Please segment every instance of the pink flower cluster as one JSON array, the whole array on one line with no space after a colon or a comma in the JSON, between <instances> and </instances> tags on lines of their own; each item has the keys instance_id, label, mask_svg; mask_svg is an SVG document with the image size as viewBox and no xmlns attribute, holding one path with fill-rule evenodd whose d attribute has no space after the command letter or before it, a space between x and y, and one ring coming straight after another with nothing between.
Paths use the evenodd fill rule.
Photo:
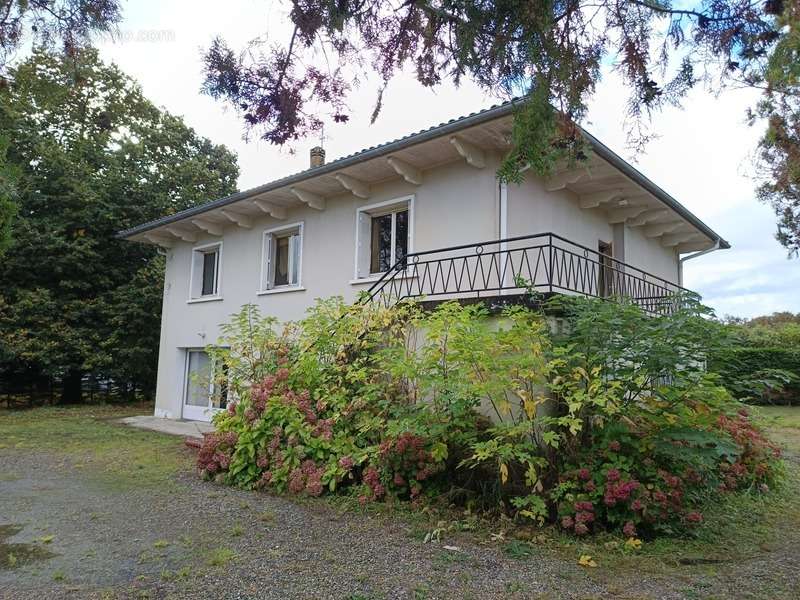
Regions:
<instances>
[{"instance_id":1,"label":"pink flower cluster","mask_svg":"<svg viewBox=\"0 0 800 600\"><path fill-rule=\"evenodd\" d=\"M596 517L594 509L593 503L588 501L579 501L574 503L573 508L575 512L574 516L567 516L563 517L561 523L563 528L568 529L573 529L575 534L580 536L588 533L590 524L595 521Z\"/></svg>"},{"instance_id":2,"label":"pink flower cluster","mask_svg":"<svg viewBox=\"0 0 800 600\"><path fill-rule=\"evenodd\" d=\"M219 472L227 471L230 465L231 456L234 448L238 440L238 436L235 432L215 433L205 434L201 447L198 453L197 463L200 471L212 475Z\"/></svg>"},{"instance_id":3,"label":"pink flower cluster","mask_svg":"<svg viewBox=\"0 0 800 600\"><path fill-rule=\"evenodd\" d=\"M676 475L671 474L663 469L658 469L658 475L666 485L668 487L673 489L682 487L682 482L681 478Z\"/></svg>"},{"instance_id":4,"label":"pink flower cluster","mask_svg":"<svg viewBox=\"0 0 800 600\"><path fill-rule=\"evenodd\" d=\"M292 493L296 494L305 493L311 496L318 496L322 494L323 490L322 478L325 472L325 466L318 466L314 460L308 459L302 462L300 467L293 469L289 476L288 485L288 490Z\"/></svg>"},{"instance_id":5,"label":"pink flower cluster","mask_svg":"<svg viewBox=\"0 0 800 600\"><path fill-rule=\"evenodd\" d=\"M309 391L305 390L298 394L290 390L283 395L282 401L287 405L296 407L304 415L306 422L310 425L314 425L318 422L318 417L311 404Z\"/></svg>"},{"instance_id":6,"label":"pink flower cluster","mask_svg":"<svg viewBox=\"0 0 800 600\"><path fill-rule=\"evenodd\" d=\"M262 415L265 409L268 399L272 396L281 393L276 389L277 379L274 375L269 375L259 383L252 386L250 391L252 410L255 411L257 417Z\"/></svg>"},{"instance_id":7,"label":"pink flower cluster","mask_svg":"<svg viewBox=\"0 0 800 600\"><path fill-rule=\"evenodd\" d=\"M403 492L407 490L412 498L416 498L422 490L418 483L427 479L437 472L441 467L425 448L426 440L422 437L409 432L405 432L394 438L385 439L379 446L379 454L383 470L388 473L391 483L398 491Z\"/></svg>"},{"instance_id":8,"label":"pink flower cluster","mask_svg":"<svg viewBox=\"0 0 800 600\"><path fill-rule=\"evenodd\" d=\"M760 430L753 425L746 410L742 409L734 418L723 415L718 416L718 425L728 433L744 451L739 461L748 463L771 456L778 459L781 455L781 450L777 445L769 441Z\"/></svg>"},{"instance_id":9,"label":"pink flower cluster","mask_svg":"<svg viewBox=\"0 0 800 600\"><path fill-rule=\"evenodd\" d=\"M283 429L279 426L275 426L272 431L273 435L265 450L258 454L256 461L257 466L264 471L261 478L257 484L261 487L272 483L272 471L269 469L280 469L284 463L284 458L281 449L283 441Z\"/></svg>"},{"instance_id":10,"label":"pink flower cluster","mask_svg":"<svg viewBox=\"0 0 800 600\"><path fill-rule=\"evenodd\" d=\"M623 527L623 532L626 537L635 537L637 532L635 525L632 521L627 521Z\"/></svg>"},{"instance_id":11,"label":"pink flower cluster","mask_svg":"<svg viewBox=\"0 0 800 600\"><path fill-rule=\"evenodd\" d=\"M689 512L686 516L686 520L691 523L698 523L702 522L703 518L701 513L696 511L692 511L694 512Z\"/></svg>"},{"instance_id":12,"label":"pink flower cluster","mask_svg":"<svg viewBox=\"0 0 800 600\"><path fill-rule=\"evenodd\" d=\"M374 467L370 466L364 471L363 480L370 490L370 495L365 497L368 500L377 500L382 498L385 494L385 489L381 482L378 470Z\"/></svg>"},{"instance_id":13,"label":"pink flower cluster","mask_svg":"<svg viewBox=\"0 0 800 600\"><path fill-rule=\"evenodd\" d=\"M616 472L616 476L613 480L607 475L607 482L605 488L603 501L607 506L613 506L620 502L626 502L631 496L632 492L636 490L640 487L640 483L634 479L627 481L620 481L618 472Z\"/></svg>"},{"instance_id":14,"label":"pink flower cluster","mask_svg":"<svg viewBox=\"0 0 800 600\"><path fill-rule=\"evenodd\" d=\"M318 421L314 429L314 435L323 439L327 440L331 440L333 437L333 425L334 421L332 417L328 419L322 419Z\"/></svg>"},{"instance_id":15,"label":"pink flower cluster","mask_svg":"<svg viewBox=\"0 0 800 600\"><path fill-rule=\"evenodd\" d=\"M258 487L263 487L270 484L272 480L272 471L267 470L263 472L261 477L258 483Z\"/></svg>"}]
</instances>

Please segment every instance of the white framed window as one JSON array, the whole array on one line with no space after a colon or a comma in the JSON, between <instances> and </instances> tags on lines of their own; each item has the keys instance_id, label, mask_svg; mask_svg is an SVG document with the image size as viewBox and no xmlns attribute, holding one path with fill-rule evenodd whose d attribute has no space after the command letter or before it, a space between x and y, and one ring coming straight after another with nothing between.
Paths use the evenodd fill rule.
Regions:
<instances>
[{"instance_id":1,"label":"white framed window","mask_svg":"<svg viewBox=\"0 0 800 600\"><path fill-rule=\"evenodd\" d=\"M299 289L302 285L303 222L266 230L263 235L260 292L276 291L284 289Z\"/></svg>"},{"instance_id":2,"label":"white framed window","mask_svg":"<svg viewBox=\"0 0 800 600\"><path fill-rule=\"evenodd\" d=\"M357 210L356 237L356 254L355 279L361 279L377 276L387 271L399 261L405 258L407 254L413 251L413 214L414 196L410 196L362 207Z\"/></svg>"},{"instance_id":3,"label":"white framed window","mask_svg":"<svg viewBox=\"0 0 800 600\"><path fill-rule=\"evenodd\" d=\"M221 297L220 283L221 279L222 251L222 241L193 248L192 253L192 265L190 275L190 300L196 300L217 299Z\"/></svg>"}]
</instances>

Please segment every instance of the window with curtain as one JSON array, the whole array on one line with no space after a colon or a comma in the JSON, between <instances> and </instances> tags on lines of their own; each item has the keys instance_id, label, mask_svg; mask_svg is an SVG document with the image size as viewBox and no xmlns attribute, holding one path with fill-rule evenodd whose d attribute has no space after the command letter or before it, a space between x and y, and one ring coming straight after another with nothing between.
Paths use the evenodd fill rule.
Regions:
<instances>
[{"instance_id":1,"label":"window with curtain","mask_svg":"<svg viewBox=\"0 0 800 600\"><path fill-rule=\"evenodd\" d=\"M398 262L403 260L409 252L410 228L410 199L395 204L359 209L358 216L357 278L381 274L387 271Z\"/></svg>"},{"instance_id":2,"label":"window with curtain","mask_svg":"<svg viewBox=\"0 0 800 600\"><path fill-rule=\"evenodd\" d=\"M262 291L284 287L299 286L301 282L302 240L302 223L289 227L265 232L263 253L264 259L264 267L262 285Z\"/></svg>"}]
</instances>

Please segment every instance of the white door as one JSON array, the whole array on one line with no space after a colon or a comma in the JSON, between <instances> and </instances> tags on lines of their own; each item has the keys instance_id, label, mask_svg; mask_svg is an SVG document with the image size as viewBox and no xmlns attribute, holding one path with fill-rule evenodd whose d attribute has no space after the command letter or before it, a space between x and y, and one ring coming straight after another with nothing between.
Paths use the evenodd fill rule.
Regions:
<instances>
[{"instance_id":1,"label":"white door","mask_svg":"<svg viewBox=\"0 0 800 600\"><path fill-rule=\"evenodd\" d=\"M186 356L186 363L184 391L183 418L191 420L210 421L214 414L226 406L226 389L217 390L214 382L212 361L206 351L188 349Z\"/></svg>"}]
</instances>

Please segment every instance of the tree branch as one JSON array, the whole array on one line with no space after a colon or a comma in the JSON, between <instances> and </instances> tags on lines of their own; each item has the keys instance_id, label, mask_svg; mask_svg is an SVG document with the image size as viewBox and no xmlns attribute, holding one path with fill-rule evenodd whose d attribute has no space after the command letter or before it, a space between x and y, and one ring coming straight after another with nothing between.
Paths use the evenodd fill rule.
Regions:
<instances>
[{"instance_id":1,"label":"tree branch","mask_svg":"<svg viewBox=\"0 0 800 600\"><path fill-rule=\"evenodd\" d=\"M692 10L678 9L674 9L652 3L646 0L628 0L632 4L637 5L659 13L677 16L690 16L695 18L699 21L710 22L719 22L735 20L741 17L737 15L732 14L721 17L711 17L703 13Z\"/></svg>"}]
</instances>

